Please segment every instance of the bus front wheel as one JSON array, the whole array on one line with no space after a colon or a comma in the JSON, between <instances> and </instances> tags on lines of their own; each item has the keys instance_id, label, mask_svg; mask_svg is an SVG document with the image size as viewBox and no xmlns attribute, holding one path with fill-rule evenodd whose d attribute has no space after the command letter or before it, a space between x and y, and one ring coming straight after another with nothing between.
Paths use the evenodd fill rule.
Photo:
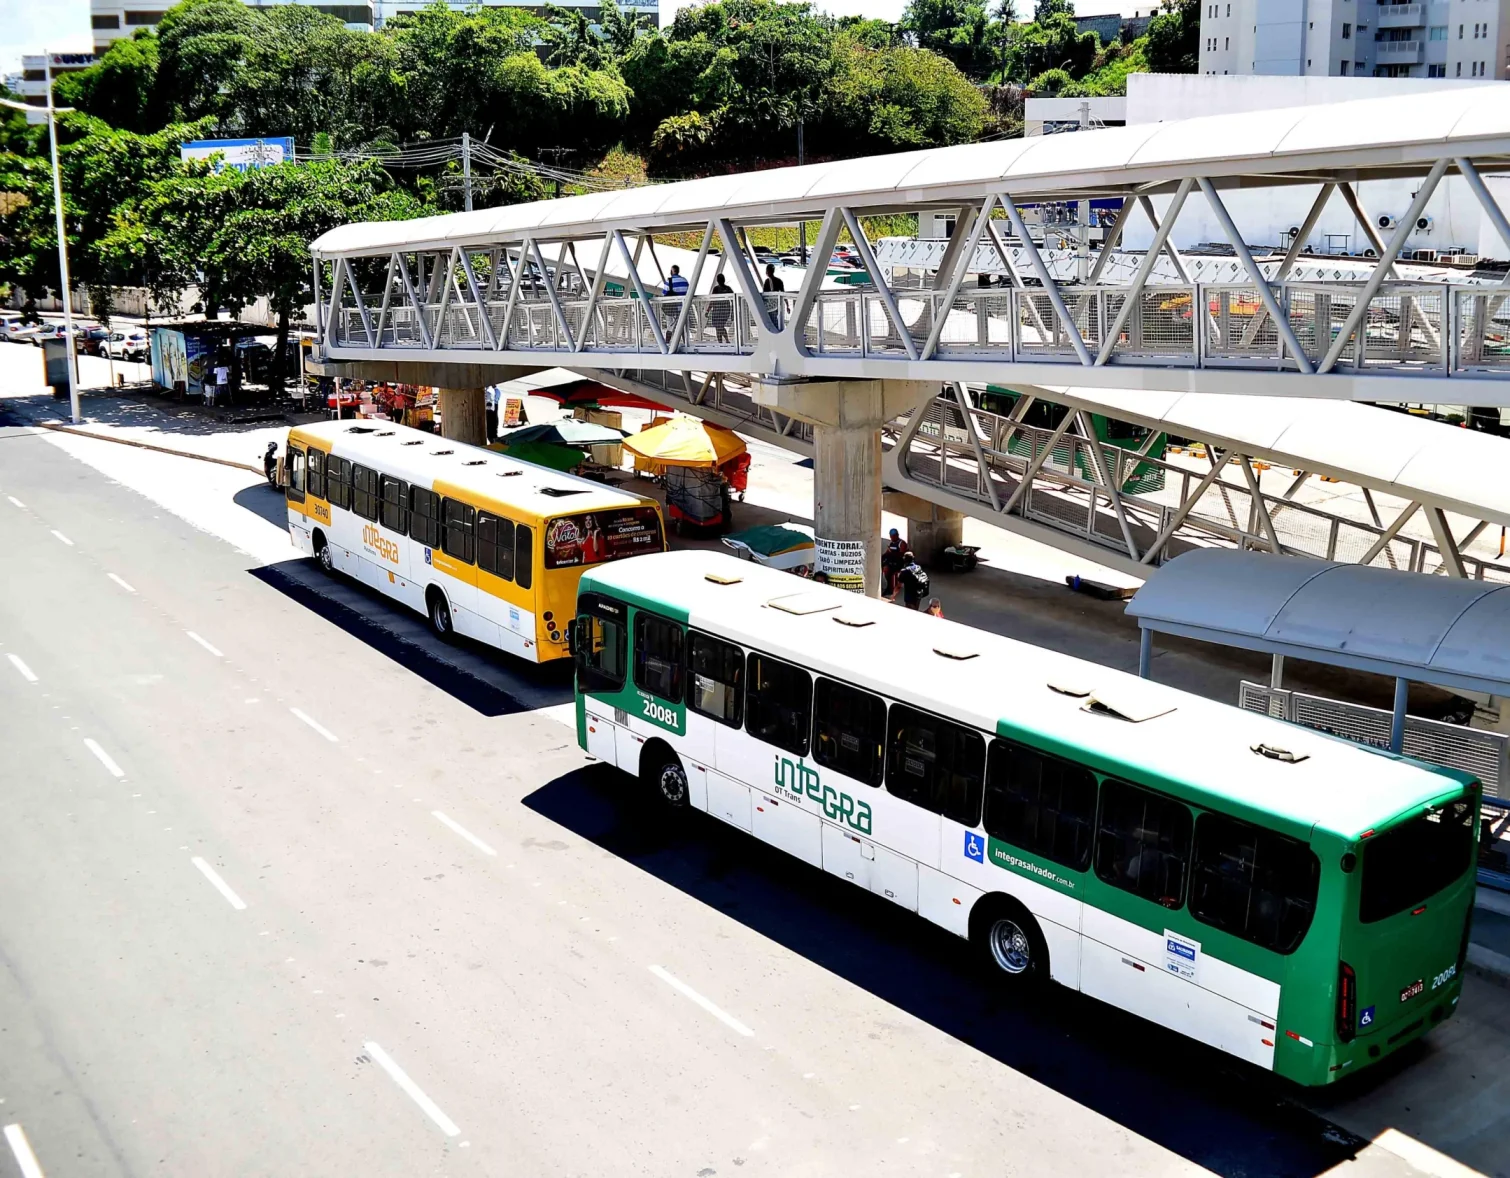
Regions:
<instances>
[{"instance_id":1,"label":"bus front wheel","mask_svg":"<svg viewBox=\"0 0 1510 1178\"><path fill-rule=\"evenodd\" d=\"M686 771L676 754L664 746L656 749L647 746L642 764L641 777L665 806L674 810L686 807L690 795Z\"/></svg>"},{"instance_id":2,"label":"bus front wheel","mask_svg":"<svg viewBox=\"0 0 1510 1178\"><path fill-rule=\"evenodd\" d=\"M1015 988L1032 988L1046 981L1049 975L1049 957L1047 947L1037 922L1020 903L1005 897L983 902L971 921L971 938L988 970Z\"/></svg>"}]
</instances>

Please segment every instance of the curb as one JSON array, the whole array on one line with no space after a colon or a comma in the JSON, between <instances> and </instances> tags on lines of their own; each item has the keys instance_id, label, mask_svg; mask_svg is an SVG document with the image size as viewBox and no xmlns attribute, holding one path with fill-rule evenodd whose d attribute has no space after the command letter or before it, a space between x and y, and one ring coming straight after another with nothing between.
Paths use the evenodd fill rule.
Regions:
<instances>
[{"instance_id":1,"label":"curb","mask_svg":"<svg viewBox=\"0 0 1510 1178\"><path fill-rule=\"evenodd\" d=\"M230 467L261 475L265 473L261 468L249 464L203 454L150 444L131 439L110 436L70 426L52 423L33 422L37 428L124 445L146 450Z\"/></svg>"},{"instance_id":2,"label":"curb","mask_svg":"<svg viewBox=\"0 0 1510 1178\"><path fill-rule=\"evenodd\" d=\"M1500 987L1510 989L1510 957L1477 944L1470 942L1466 959L1466 971Z\"/></svg>"}]
</instances>

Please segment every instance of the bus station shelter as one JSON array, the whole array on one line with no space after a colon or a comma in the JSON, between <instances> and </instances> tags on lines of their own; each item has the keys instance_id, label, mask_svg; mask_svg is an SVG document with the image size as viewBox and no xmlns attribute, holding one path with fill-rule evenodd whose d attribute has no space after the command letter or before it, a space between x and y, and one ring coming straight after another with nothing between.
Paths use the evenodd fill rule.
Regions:
<instances>
[{"instance_id":1,"label":"bus station shelter","mask_svg":"<svg viewBox=\"0 0 1510 1178\"><path fill-rule=\"evenodd\" d=\"M1389 750L1413 752L1405 740L1408 683L1415 681L1464 692L1510 698L1510 585L1257 552L1211 548L1184 553L1155 571L1128 604L1127 612L1138 620L1141 632L1139 675L1149 678L1153 636L1160 632L1273 655L1275 671L1271 686L1279 689L1284 656L1393 677L1396 683L1388 733ZM1499 764L1486 775L1486 787L1504 777L1505 739L1495 733ZM1436 728L1454 727L1467 738L1470 730L1419 720ZM1369 739L1364 735L1340 729L1336 734Z\"/></svg>"}]
</instances>

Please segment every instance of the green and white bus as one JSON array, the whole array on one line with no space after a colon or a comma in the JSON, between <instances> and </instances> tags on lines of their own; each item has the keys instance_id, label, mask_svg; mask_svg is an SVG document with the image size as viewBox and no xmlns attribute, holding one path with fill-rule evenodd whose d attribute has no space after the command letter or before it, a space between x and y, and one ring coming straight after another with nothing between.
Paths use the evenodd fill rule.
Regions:
<instances>
[{"instance_id":1,"label":"green and white bus","mask_svg":"<svg viewBox=\"0 0 1510 1178\"><path fill-rule=\"evenodd\" d=\"M688 551L640 556L584 573L573 632L578 742L589 755L640 777L670 806L692 806L969 939L1003 980L1020 987L1051 979L1307 1085L1324 1085L1390 1054L1451 1015L1459 999L1475 880L1475 823L1480 785L1471 776L1387 755L1080 660L712 553Z\"/></svg>"}]
</instances>

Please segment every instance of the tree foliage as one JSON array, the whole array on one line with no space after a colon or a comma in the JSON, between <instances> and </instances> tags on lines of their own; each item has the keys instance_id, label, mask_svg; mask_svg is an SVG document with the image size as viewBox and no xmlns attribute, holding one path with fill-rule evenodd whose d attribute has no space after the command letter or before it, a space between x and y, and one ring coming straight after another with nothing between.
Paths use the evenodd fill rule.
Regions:
<instances>
[{"instance_id":1,"label":"tree foliage","mask_svg":"<svg viewBox=\"0 0 1510 1178\"><path fill-rule=\"evenodd\" d=\"M1164 0L1164 10L1155 16L1149 25L1146 51L1149 67L1153 72L1192 73L1199 69L1200 3L1196 0Z\"/></svg>"}]
</instances>

